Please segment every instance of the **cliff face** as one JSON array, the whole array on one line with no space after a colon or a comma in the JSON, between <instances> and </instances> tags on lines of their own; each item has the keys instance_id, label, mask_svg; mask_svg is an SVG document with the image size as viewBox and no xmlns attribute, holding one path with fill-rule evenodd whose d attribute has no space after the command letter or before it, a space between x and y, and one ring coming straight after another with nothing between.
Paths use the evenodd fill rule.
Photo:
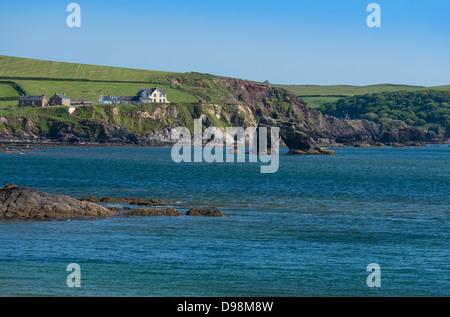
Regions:
<instances>
[{"instance_id":1,"label":"cliff face","mask_svg":"<svg viewBox=\"0 0 450 317\"><path fill-rule=\"evenodd\" d=\"M196 79L176 78L170 80L171 86L191 92L205 102L194 104L150 104L133 106L129 105L99 105L78 107L71 115L63 108L35 108L31 111L10 112L0 115L0 142L69 143L160 145L169 145L176 142L170 138L172 129L179 126L187 127L193 132L193 120L200 118L205 128L213 126L223 129L230 126L251 127L256 128L262 116L270 117L294 126L295 130L306 135L311 145L343 145L404 143L402 144L445 142L444 137L432 132L421 131L411 127L400 121L392 121L384 125L377 124L366 120L340 120L310 108L294 94L283 89L231 78Z\"/></svg>"},{"instance_id":2,"label":"cliff face","mask_svg":"<svg viewBox=\"0 0 450 317\"><path fill-rule=\"evenodd\" d=\"M249 83L241 80L233 79L217 79L216 84L231 90L234 100L247 104L258 117L270 116L282 121L287 121L294 127L296 131L301 132L308 136L311 145L355 145L366 144L370 145L400 143L404 144L423 143L437 143L446 141L444 137L433 132L426 132L409 126L401 121L392 121L383 125L365 120L341 120L330 116L324 115L320 112L309 107L294 94L283 89L277 88L271 88L265 85Z\"/></svg>"}]
</instances>

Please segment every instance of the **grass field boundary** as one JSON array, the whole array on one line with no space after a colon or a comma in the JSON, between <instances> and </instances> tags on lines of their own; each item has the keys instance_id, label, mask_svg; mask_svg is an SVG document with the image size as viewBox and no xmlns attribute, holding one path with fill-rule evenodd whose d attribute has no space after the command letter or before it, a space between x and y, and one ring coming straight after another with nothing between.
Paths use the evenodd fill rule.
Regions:
<instances>
[{"instance_id":1,"label":"grass field boundary","mask_svg":"<svg viewBox=\"0 0 450 317\"><path fill-rule=\"evenodd\" d=\"M0 97L0 101L17 101L17 97Z\"/></svg>"},{"instance_id":2,"label":"grass field boundary","mask_svg":"<svg viewBox=\"0 0 450 317\"><path fill-rule=\"evenodd\" d=\"M23 95L27 95L26 91L17 83L13 81L5 81L1 80L0 83L1 84L5 84L9 85L17 92L19 96ZM12 99L14 100L18 99L16 98L17 99Z\"/></svg>"},{"instance_id":3,"label":"grass field boundary","mask_svg":"<svg viewBox=\"0 0 450 317\"><path fill-rule=\"evenodd\" d=\"M170 83L161 81L133 81L101 80L80 79L70 78L60 78L38 77L16 77L4 76L0 76L0 80L23 80L44 81L65 81L86 82L98 82L103 83L101 82L110 83L127 83L148 84L153 84L170 85Z\"/></svg>"}]
</instances>

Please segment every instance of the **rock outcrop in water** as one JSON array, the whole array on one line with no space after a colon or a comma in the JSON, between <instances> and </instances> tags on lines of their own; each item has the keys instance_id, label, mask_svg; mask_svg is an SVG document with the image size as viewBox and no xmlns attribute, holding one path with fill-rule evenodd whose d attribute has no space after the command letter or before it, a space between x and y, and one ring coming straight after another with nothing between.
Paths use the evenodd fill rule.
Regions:
<instances>
[{"instance_id":1,"label":"rock outcrop in water","mask_svg":"<svg viewBox=\"0 0 450 317\"><path fill-rule=\"evenodd\" d=\"M90 196L86 198L82 198L78 199L81 201L85 201L95 203L121 203L139 206L164 206L172 203L164 200L154 199L129 198L124 198L118 197L120 198L110 197L100 197Z\"/></svg>"},{"instance_id":2,"label":"rock outcrop in water","mask_svg":"<svg viewBox=\"0 0 450 317\"><path fill-rule=\"evenodd\" d=\"M304 133L298 130L292 122L286 122L281 120L277 120L269 117L262 117L258 126L256 130L256 135L259 136L260 134L261 128L266 128L267 134L267 149L270 149L274 141L279 142L279 140L273 140L271 133L271 128L275 127L279 128L279 134L281 139L284 143L289 149L289 154L312 155L333 155L336 153L334 151L327 149L323 147L316 147L312 149L311 141L309 137Z\"/></svg>"},{"instance_id":3,"label":"rock outcrop in water","mask_svg":"<svg viewBox=\"0 0 450 317\"><path fill-rule=\"evenodd\" d=\"M186 212L186 215L191 216L205 216L216 217L229 216L229 215L219 210L211 208L205 208L201 209L197 208L191 208L190 210Z\"/></svg>"},{"instance_id":4,"label":"rock outcrop in water","mask_svg":"<svg viewBox=\"0 0 450 317\"><path fill-rule=\"evenodd\" d=\"M163 209L153 208L140 208L138 209L134 209L123 214L128 217L131 216L180 216L183 214L174 208L167 208Z\"/></svg>"},{"instance_id":5,"label":"rock outcrop in water","mask_svg":"<svg viewBox=\"0 0 450 317\"><path fill-rule=\"evenodd\" d=\"M63 195L57 195L41 192L31 188L18 186L10 183L4 187L0 187L0 221L18 221L22 220L43 221L62 219L89 218L91 219L96 218L111 217L119 214L127 217L136 216L182 216L183 214L175 208L149 208L147 207L134 209L126 207L122 208L108 208L100 205L97 203L124 203L132 205L151 206L163 206L170 203L164 200L152 199L126 198L116 198L110 197L98 198L91 196L87 198L77 199ZM208 216L215 217L228 215L221 211L210 208L198 209L200 208L192 208L185 214L189 216ZM127 210L119 213L118 210Z\"/></svg>"},{"instance_id":6,"label":"rock outcrop in water","mask_svg":"<svg viewBox=\"0 0 450 317\"><path fill-rule=\"evenodd\" d=\"M315 147L307 150L297 149L290 149L288 153L288 154L299 155L335 155L336 153L335 151L328 149L324 147Z\"/></svg>"},{"instance_id":7,"label":"rock outcrop in water","mask_svg":"<svg viewBox=\"0 0 450 317\"><path fill-rule=\"evenodd\" d=\"M0 220L36 220L40 221L45 220L60 219L83 218L96 218L113 216L114 212L107 208L94 203L80 201L71 197L62 195L55 195L41 192L34 189L18 186L13 184L9 184L2 188L0 186Z\"/></svg>"}]
</instances>

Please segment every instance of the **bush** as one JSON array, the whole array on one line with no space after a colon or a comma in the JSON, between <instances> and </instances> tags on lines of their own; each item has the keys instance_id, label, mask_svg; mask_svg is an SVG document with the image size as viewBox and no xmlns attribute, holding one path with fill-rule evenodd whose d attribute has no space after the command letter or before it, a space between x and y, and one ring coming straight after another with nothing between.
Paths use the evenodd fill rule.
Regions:
<instances>
[{"instance_id":1,"label":"bush","mask_svg":"<svg viewBox=\"0 0 450 317\"><path fill-rule=\"evenodd\" d=\"M425 91L405 92L407 91L381 93L361 95L341 98L335 102L323 105L317 109L323 113L344 119L347 114L353 119L365 119L379 123L387 122L385 119L394 120L401 120L411 126L422 127L433 124L439 126L441 131L446 131L450 121L450 92L430 90L431 91Z\"/></svg>"}]
</instances>

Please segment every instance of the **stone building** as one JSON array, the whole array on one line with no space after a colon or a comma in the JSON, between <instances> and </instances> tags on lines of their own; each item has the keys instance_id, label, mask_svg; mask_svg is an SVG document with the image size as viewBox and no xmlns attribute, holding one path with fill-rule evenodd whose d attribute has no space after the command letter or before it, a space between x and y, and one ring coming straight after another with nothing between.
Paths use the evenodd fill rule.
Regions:
<instances>
[{"instance_id":1,"label":"stone building","mask_svg":"<svg viewBox=\"0 0 450 317\"><path fill-rule=\"evenodd\" d=\"M54 93L56 94L50 98L49 101L49 105L52 106L70 106L71 104L71 100L64 94L58 94Z\"/></svg>"},{"instance_id":2,"label":"stone building","mask_svg":"<svg viewBox=\"0 0 450 317\"><path fill-rule=\"evenodd\" d=\"M19 98L19 102L18 106L33 106L44 107L48 106L48 102L46 97L44 96L46 95L43 95L39 96L22 96Z\"/></svg>"}]
</instances>

